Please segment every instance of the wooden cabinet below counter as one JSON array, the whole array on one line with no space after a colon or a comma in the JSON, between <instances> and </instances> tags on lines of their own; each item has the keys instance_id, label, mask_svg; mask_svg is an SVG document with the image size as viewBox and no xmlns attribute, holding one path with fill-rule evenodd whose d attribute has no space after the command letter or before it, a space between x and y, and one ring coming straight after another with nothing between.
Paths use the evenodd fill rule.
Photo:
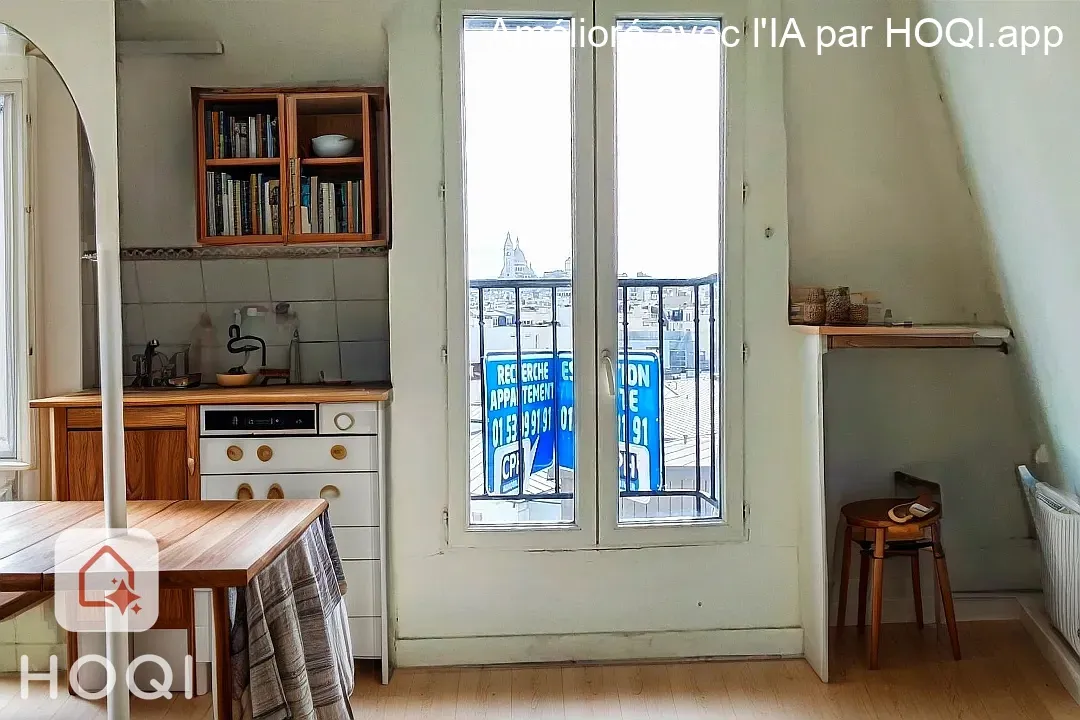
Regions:
<instances>
[{"instance_id":1,"label":"wooden cabinet below counter","mask_svg":"<svg viewBox=\"0 0 1080 720\"><path fill-rule=\"evenodd\" d=\"M128 407L124 411L127 500L169 500L198 499L198 410L195 406ZM103 500L103 455L100 408L52 408L53 480L53 498L60 500Z\"/></svg>"},{"instance_id":2,"label":"wooden cabinet below counter","mask_svg":"<svg viewBox=\"0 0 1080 720\"><path fill-rule=\"evenodd\" d=\"M199 499L198 454L198 409L194 406L129 407L124 410L127 500L174 500ZM103 446L100 408L74 408L52 407L53 495L54 499L75 501L104 500ZM193 627L194 618L193 593L188 590L161 590L156 629L188 629Z\"/></svg>"}]
</instances>

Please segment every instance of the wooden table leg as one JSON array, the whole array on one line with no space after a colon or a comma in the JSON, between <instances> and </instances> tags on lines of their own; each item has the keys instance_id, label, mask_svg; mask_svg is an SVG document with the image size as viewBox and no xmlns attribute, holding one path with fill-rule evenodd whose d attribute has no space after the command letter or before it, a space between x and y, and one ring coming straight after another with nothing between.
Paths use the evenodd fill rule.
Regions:
<instances>
[{"instance_id":1,"label":"wooden table leg","mask_svg":"<svg viewBox=\"0 0 1080 720\"><path fill-rule=\"evenodd\" d=\"M838 602L837 623L836 622L838 634L845 625L846 617L846 609L851 561L852 530L851 526L846 524L843 541L844 545L843 550Z\"/></svg>"},{"instance_id":2,"label":"wooden table leg","mask_svg":"<svg viewBox=\"0 0 1080 720\"><path fill-rule=\"evenodd\" d=\"M215 716L217 720L232 720L230 636L230 621L227 588L214 588L212 592L213 623L214 629L214 696Z\"/></svg>"},{"instance_id":3,"label":"wooden table leg","mask_svg":"<svg viewBox=\"0 0 1080 720\"><path fill-rule=\"evenodd\" d=\"M920 555L918 549L911 555L911 562L912 584L915 607L915 615L917 627L921 630L924 626L923 607L923 600L921 586L920 561Z\"/></svg>"},{"instance_id":4,"label":"wooden table leg","mask_svg":"<svg viewBox=\"0 0 1080 720\"><path fill-rule=\"evenodd\" d=\"M870 645L869 660L869 668L873 670L878 668L883 592L883 572L885 553L885 529L875 529L874 536L873 558L872 562L873 568Z\"/></svg>"},{"instance_id":5,"label":"wooden table leg","mask_svg":"<svg viewBox=\"0 0 1080 720\"><path fill-rule=\"evenodd\" d=\"M934 557L938 572L940 593L952 648L954 660L961 660L961 653L955 616L953 600L945 556L940 537L940 528L939 523L934 523L931 527Z\"/></svg>"}]
</instances>

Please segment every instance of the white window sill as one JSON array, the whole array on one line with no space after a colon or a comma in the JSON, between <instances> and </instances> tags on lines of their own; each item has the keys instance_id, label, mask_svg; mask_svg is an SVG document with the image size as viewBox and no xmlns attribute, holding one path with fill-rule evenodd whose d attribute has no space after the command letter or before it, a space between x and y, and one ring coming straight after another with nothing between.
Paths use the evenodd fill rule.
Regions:
<instances>
[{"instance_id":1,"label":"white window sill","mask_svg":"<svg viewBox=\"0 0 1080 720\"><path fill-rule=\"evenodd\" d=\"M0 472L11 471L24 471L32 469L33 465L30 463L14 460L0 460Z\"/></svg>"}]
</instances>

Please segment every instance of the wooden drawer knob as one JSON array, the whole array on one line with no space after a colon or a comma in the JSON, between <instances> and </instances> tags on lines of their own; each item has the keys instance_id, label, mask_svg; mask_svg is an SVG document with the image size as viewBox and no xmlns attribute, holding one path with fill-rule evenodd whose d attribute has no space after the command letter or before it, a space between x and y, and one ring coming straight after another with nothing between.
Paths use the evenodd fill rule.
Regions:
<instances>
[{"instance_id":1,"label":"wooden drawer knob","mask_svg":"<svg viewBox=\"0 0 1080 720\"><path fill-rule=\"evenodd\" d=\"M226 453L229 460L236 462L241 460L244 454L242 449L240 447L235 445L230 445L227 449Z\"/></svg>"},{"instance_id":2,"label":"wooden drawer knob","mask_svg":"<svg viewBox=\"0 0 1080 720\"><path fill-rule=\"evenodd\" d=\"M266 445L260 445L257 450L257 456L260 461L265 462L269 461L273 456L273 451L271 447Z\"/></svg>"},{"instance_id":3,"label":"wooden drawer knob","mask_svg":"<svg viewBox=\"0 0 1080 720\"><path fill-rule=\"evenodd\" d=\"M280 500L285 498L283 490L279 484L275 483L268 488L267 499L274 500Z\"/></svg>"},{"instance_id":4,"label":"wooden drawer knob","mask_svg":"<svg viewBox=\"0 0 1080 720\"><path fill-rule=\"evenodd\" d=\"M340 497L340 491L338 487L334 485L327 485L320 490L319 497L328 500Z\"/></svg>"},{"instance_id":5,"label":"wooden drawer knob","mask_svg":"<svg viewBox=\"0 0 1080 720\"><path fill-rule=\"evenodd\" d=\"M253 499L254 495L253 491L250 485L245 482L238 487L236 496L238 500L249 500Z\"/></svg>"},{"instance_id":6,"label":"wooden drawer knob","mask_svg":"<svg viewBox=\"0 0 1080 720\"><path fill-rule=\"evenodd\" d=\"M339 444L332 446L330 452L331 456L336 460L340 460L344 459L347 455L347 450L345 446Z\"/></svg>"},{"instance_id":7,"label":"wooden drawer knob","mask_svg":"<svg viewBox=\"0 0 1080 720\"><path fill-rule=\"evenodd\" d=\"M352 428L355 422L352 414L343 412L334 416L333 421L336 428L341 431L346 431Z\"/></svg>"}]
</instances>

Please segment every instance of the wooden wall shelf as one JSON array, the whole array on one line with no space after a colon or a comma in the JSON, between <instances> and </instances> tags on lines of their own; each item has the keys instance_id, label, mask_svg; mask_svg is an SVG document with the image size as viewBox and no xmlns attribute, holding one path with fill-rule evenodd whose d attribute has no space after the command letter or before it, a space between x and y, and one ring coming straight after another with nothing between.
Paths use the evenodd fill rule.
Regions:
<instances>
[{"instance_id":1,"label":"wooden wall shelf","mask_svg":"<svg viewBox=\"0 0 1080 720\"><path fill-rule=\"evenodd\" d=\"M927 348L989 348L1008 353L1008 344L1012 334L1008 328L997 326L926 325L858 326L828 326L790 325L794 329L802 334L824 336L827 349L863 348L868 349Z\"/></svg>"},{"instance_id":2,"label":"wooden wall shelf","mask_svg":"<svg viewBox=\"0 0 1080 720\"><path fill-rule=\"evenodd\" d=\"M381 184L386 172L387 140L386 100L383 88L359 87L301 87L293 88L192 88L196 163L197 241L207 245L322 243L388 246L388 196ZM314 157L311 138L336 132L357 140L353 156L337 158Z\"/></svg>"}]
</instances>

